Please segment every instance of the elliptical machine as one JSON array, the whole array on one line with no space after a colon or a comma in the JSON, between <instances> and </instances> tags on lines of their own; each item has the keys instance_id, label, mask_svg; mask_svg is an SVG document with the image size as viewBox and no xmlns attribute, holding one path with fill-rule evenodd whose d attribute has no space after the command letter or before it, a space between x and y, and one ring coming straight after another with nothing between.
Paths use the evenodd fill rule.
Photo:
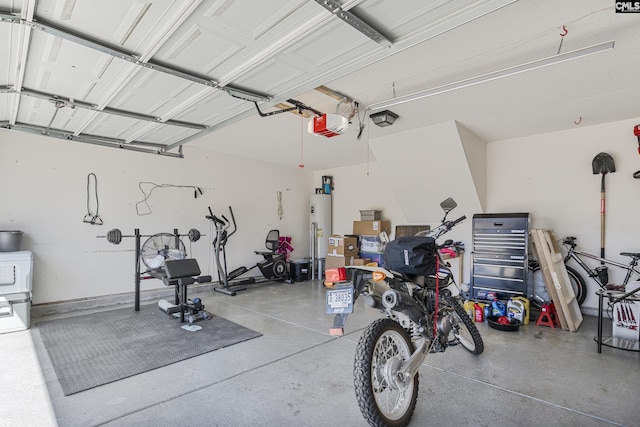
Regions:
<instances>
[{"instance_id":1,"label":"elliptical machine","mask_svg":"<svg viewBox=\"0 0 640 427\"><path fill-rule=\"evenodd\" d=\"M213 222L216 230L216 235L213 242L215 256L220 286L214 287L214 291L233 296L238 292L247 289L247 285L268 281L285 281L290 282L285 255L277 252L280 244L279 237L279 230L270 230L265 241L265 246L268 251L254 251L254 253L262 256L263 260L250 267L241 266L229 272L227 265L226 252L225 248L229 238L238 230L232 208L229 206L231 221L223 214L220 218L214 215L210 207L208 208L210 214L205 217ZM235 280L240 276L258 267L265 279L259 279L253 276ZM233 224L233 230L229 230Z\"/></svg>"}]
</instances>

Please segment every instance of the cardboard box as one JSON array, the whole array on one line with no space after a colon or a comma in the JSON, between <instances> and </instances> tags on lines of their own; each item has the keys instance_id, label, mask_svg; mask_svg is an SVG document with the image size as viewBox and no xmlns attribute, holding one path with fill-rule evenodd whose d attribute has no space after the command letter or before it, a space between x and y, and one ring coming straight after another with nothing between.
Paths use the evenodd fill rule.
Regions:
<instances>
[{"instance_id":1,"label":"cardboard box","mask_svg":"<svg viewBox=\"0 0 640 427\"><path fill-rule=\"evenodd\" d=\"M336 268L344 267L350 265L355 256L337 256L328 254L325 259L325 271L329 269Z\"/></svg>"},{"instance_id":2,"label":"cardboard box","mask_svg":"<svg viewBox=\"0 0 640 427\"><path fill-rule=\"evenodd\" d=\"M364 266L369 263L372 262L370 258L353 258L352 261L351 265L356 266Z\"/></svg>"},{"instance_id":3,"label":"cardboard box","mask_svg":"<svg viewBox=\"0 0 640 427\"><path fill-rule=\"evenodd\" d=\"M346 237L339 235L334 235L329 237L328 255L355 256L357 255L358 249L357 244L358 246L357 238L353 237Z\"/></svg>"},{"instance_id":4,"label":"cardboard box","mask_svg":"<svg viewBox=\"0 0 640 427\"><path fill-rule=\"evenodd\" d=\"M395 239L406 236L415 236L419 232L425 231L430 232L430 225L397 225L395 229Z\"/></svg>"},{"instance_id":5,"label":"cardboard box","mask_svg":"<svg viewBox=\"0 0 640 427\"><path fill-rule=\"evenodd\" d=\"M384 231L388 234L391 234L391 225L390 221L384 220L377 220L375 221L353 221L353 233L357 235L367 235L371 236L373 235L377 236L379 234Z\"/></svg>"}]
</instances>

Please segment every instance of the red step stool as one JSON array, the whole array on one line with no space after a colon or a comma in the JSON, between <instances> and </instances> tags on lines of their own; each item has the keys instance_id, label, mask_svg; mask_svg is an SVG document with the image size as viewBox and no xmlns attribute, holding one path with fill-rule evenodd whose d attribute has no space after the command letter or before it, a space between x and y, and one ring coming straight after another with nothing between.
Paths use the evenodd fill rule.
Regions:
<instances>
[{"instance_id":1,"label":"red step stool","mask_svg":"<svg viewBox=\"0 0 640 427\"><path fill-rule=\"evenodd\" d=\"M536 322L536 326L548 326L554 329L556 325L560 326L558 319L556 310L554 304L550 303L551 304L544 304L542 305L540 314Z\"/></svg>"}]
</instances>

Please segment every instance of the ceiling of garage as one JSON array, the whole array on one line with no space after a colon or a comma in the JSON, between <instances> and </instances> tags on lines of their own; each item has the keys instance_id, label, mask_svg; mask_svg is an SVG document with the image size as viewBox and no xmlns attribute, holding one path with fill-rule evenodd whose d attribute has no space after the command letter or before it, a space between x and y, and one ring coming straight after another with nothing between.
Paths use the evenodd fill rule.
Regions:
<instances>
[{"instance_id":1,"label":"ceiling of garage","mask_svg":"<svg viewBox=\"0 0 640 427\"><path fill-rule=\"evenodd\" d=\"M640 54L640 14L618 14L610 0L519 0L305 0L208 0L194 1L162 0L0 0L0 127L42 134L67 140L182 157L181 145L194 146L291 166L303 165L314 170L362 163L371 159L367 144L369 138L455 119L486 142L638 117ZM571 52L614 40L614 49L496 79L480 79L470 86L470 79L546 58L558 58ZM305 130L315 111L352 117L346 134L330 138L314 136ZM394 125L383 129L370 124L367 107L429 90L428 97L388 107L400 116ZM306 116L288 113L261 116L295 104L293 99L311 108L301 110ZM464 88L442 91L454 82L465 82Z\"/></svg>"}]
</instances>

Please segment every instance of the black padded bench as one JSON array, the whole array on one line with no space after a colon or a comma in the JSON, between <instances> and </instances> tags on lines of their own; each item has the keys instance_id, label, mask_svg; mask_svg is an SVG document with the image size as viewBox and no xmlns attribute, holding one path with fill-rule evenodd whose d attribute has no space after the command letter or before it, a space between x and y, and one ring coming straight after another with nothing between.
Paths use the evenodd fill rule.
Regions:
<instances>
[{"instance_id":1,"label":"black padded bench","mask_svg":"<svg viewBox=\"0 0 640 427\"><path fill-rule=\"evenodd\" d=\"M201 271L197 262L195 259L188 258L180 260L169 260L165 261L165 268L166 278L162 281L168 286L174 286L175 290L175 304L180 307L180 318L181 322L185 322L185 308L189 307L187 296L187 286L196 283L206 283L212 280L211 276L200 276Z\"/></svg>"}]
</instances>

